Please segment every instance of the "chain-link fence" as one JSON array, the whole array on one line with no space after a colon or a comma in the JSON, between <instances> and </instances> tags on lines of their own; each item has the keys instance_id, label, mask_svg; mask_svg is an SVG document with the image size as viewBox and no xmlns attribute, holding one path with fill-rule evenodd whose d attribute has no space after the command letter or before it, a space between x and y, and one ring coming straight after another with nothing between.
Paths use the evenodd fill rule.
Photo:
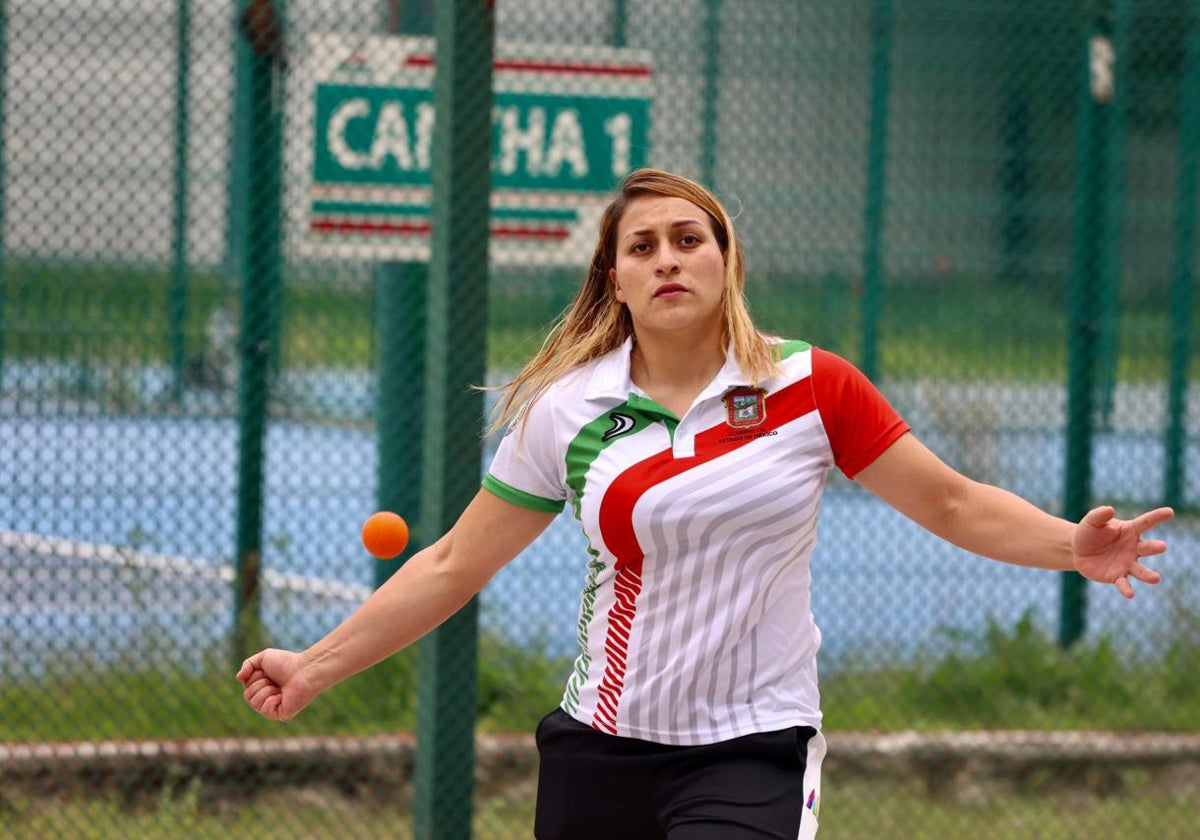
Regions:
<instances>
[{"instance_id":1,"label":"chain-link fence","mask_svg":"<svg viewBox=\"0 0 1200 840\"><path fill-rule=\"evenodd\" d=\"M749 254L749 302L761 327L842 353L874 378L925 442L960 469L1073 518L1101 500L1127 511L1174 504L1165 583L1130 602L1077 579L981 561L939 542L837 476L826 494L813 573L830 753L822 837L1195 836L1200 830L1200 628L1200 394L1195 386L1197 163L1200 158L1200 5L1189 0L988 3L983 0L503 0L312 0L0 0L0 829L10 836L323 836L524 837L532 834L532 726L558 701L569 667L586 547L568 515L493 580L473 605L419 646L334 689L289 725L267 725L242 704L233 664L261 643L305 647L337 623L394 569L361 550L357 527L373 509L398 509L414 526L413 552L446 527L475 488L492 442L478 440L484 398L468 384L501 381L531 355L582 277L602 207L622 174L648 164L707 182L732 209ZM913 730L944 733L908 753L858 733ZM1002 730L982 740L946 740L945 730ZM1140 732L1168 733L1131 748Z\"/></svg>"}]
</instances>

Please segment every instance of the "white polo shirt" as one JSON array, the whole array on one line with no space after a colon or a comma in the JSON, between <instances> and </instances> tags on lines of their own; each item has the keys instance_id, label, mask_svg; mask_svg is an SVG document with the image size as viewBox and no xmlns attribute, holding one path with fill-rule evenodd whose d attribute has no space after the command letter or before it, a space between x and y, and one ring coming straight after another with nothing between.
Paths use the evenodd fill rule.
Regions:
<instances>
[{"instance_id":1,"label":"white polo shirt","mask_svg":"<svg viewBox=\"0 0 1200 840\"><path fill-rule=\"evenodd\" d=\"M655 403L631 381L629 341L622 347L567 374L528 407L503 440L483 484L502 499L537 510L558 511L569 501L590 544L576 631L580 649L561 706L578 720L608 733L675 745L712 743L756 732L821 724L816 662L821 636L811 614L809 560L816 542L817 515L828 471L835 466L852 478L910 428L862 373L841 358L801 342L782 342L782 373L754 391L732 355L682 419Z\"/></svg>"}]
</instances>

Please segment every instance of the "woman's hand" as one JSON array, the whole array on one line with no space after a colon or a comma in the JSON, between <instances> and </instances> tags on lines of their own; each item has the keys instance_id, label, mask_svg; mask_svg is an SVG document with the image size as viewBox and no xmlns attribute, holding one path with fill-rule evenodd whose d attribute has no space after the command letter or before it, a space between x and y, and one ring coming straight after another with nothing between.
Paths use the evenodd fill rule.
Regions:
<instances>
[{"instance_id":1,"label":"woman's hand","mask_svg":"<svg viewBox=\"0 0 1200 840\"><path fill-rule=\"evenodd\" d=\"M1075 568L1084 577L1100 583L1113 584L1124 597L1133 598L1135 594L1129 579L1134 578L1146 584L1157 584L1161 579L1159 573L1141 563L1141 558L1164 553L1168 547L1164 541L1143 539L1142 535L1152 528L1172 518L1175 512L1170 508L1164 507L1149 511L1131 520L1115 519L1113 507L1103 505L1088 512L1075 528L1072 538L1072 547Z\"/></svg>"},{"instance_id":2,"label":"woman's hand","mask_svg":"<svg viewBox=\"0 0 1200 840\"><path fill-rule=\"evenodd\" d=\"M300 656L292 652L276 649L265 649L245 660L236 676L244 687L243 696L253 709L270 720L283 721L292 719L314 699L318 692L307 682L300 669Z\"/></svg>"}]
</instances>

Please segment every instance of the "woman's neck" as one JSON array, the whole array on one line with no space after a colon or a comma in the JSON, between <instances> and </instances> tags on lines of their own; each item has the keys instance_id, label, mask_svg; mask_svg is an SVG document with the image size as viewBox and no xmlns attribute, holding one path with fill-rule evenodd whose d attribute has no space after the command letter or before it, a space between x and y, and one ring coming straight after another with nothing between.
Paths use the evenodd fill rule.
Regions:
<instances>
[{"instance_id":1,"label":"woman's neck","mask_svg":"<svg viewBox=\"0 0 1200 840\"><path fill-rule=\"evenodd\" d=\"M659 404L681 417L724 365L726 357L718 335L700 343L683 340L662 339L656 336L635 337L631 358L631 379L644 391Z\"/></svg>"}]
</instances>

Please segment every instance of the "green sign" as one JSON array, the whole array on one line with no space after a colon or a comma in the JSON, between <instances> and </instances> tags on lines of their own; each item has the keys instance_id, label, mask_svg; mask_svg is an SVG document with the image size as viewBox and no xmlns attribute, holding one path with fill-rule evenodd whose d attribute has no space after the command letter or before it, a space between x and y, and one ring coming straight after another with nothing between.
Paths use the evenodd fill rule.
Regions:
<instances>
[{"instance_id":1,"label":"green sign","mask_svg":"<svg viewBox=\"0 0 1200 840\"><path fill-rule=\"evenodd\" d=\"M631 170L648 164L652 70L641 51L597 49L506 48L497 48L492 115L492 256L495 261L518 262L534 256L538 262L587 263L598 218L618 181ZM314 73L311 183L308 193L306 245L311 252L372 259L428 260L432 198L433 102L434 46L429 38L320 36L310 41Z\"/></svg>"}]
</instances>

